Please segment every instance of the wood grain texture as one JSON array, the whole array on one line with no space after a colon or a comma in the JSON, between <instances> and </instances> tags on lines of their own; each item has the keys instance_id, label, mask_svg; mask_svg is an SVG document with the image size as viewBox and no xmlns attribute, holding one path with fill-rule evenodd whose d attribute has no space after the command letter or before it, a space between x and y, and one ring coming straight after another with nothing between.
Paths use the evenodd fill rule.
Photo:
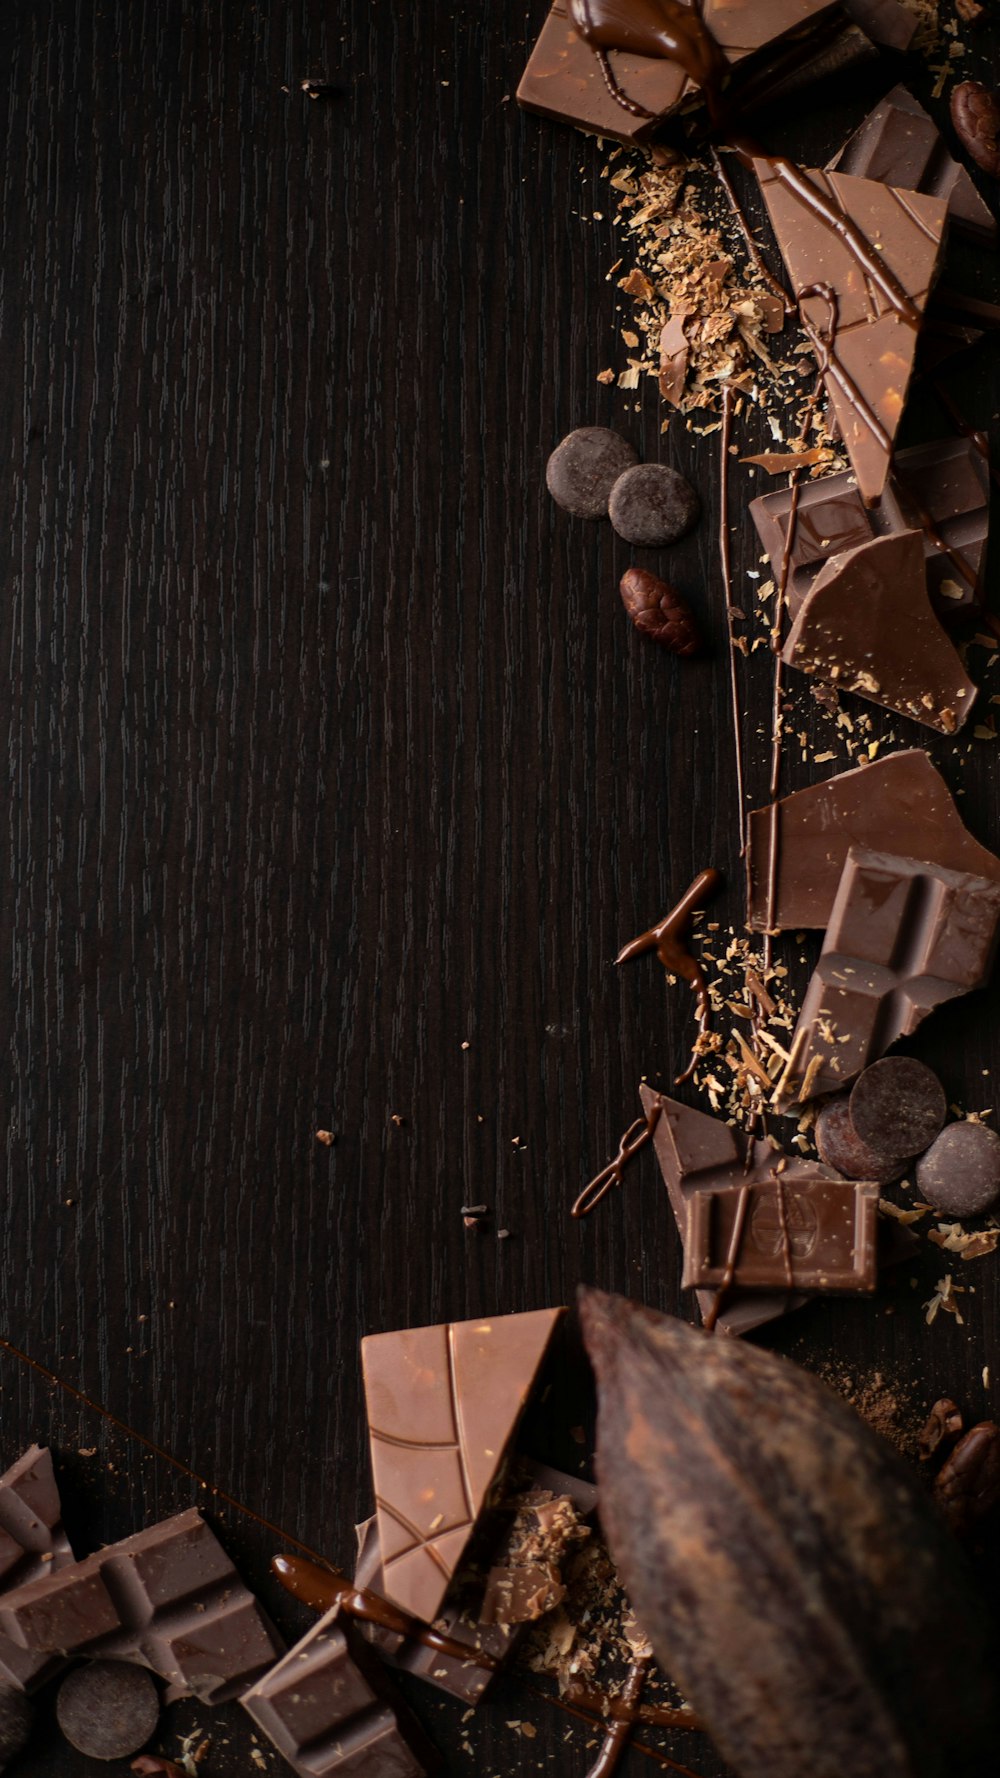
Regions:
<instances>
[{"instance_id":1,"label":"wood grain texture","mask_svg":"<svg viewBox=\"0 0 1000 1778\"><path fill-rule=\"evenodd\" d=\"M710 517L669 559L713 640L708 660L670 661L630 630L614 588L633 555L607 527L566 520L544 494L544 458L571 425L608 422L695 477L710 515L718 499L717 441L661 426L657 400L599 386L597 371L623 362L613 264L622 251L597 144L518 113L511 96L544 6L374 7L361 0L196 7L187 0L14 0L7 12L0 271L0 435L7 520L0 529L0 634L8 772L0 942L7 1085L0 1332L253 1510L335 1560L350 1560L354 1517L371 1510L356 1347L363 1331L566 1301L580 1277L677 1309L680 1257L651 1156L588 1225L571 1223L566 1206L633 1116L640 1076L667 1084L688 1040L690 1005L649 964L614 972L610 959L710 862L727 872L720 922L743 919L721 592ZM945 1267L930 1252L882 1303L814 1305L774 1337L803 1360L898 1378L928 1402L944 1388L976 1415L988 1402L980 1376L1000 1332L997 1267L979 1261L964 1326L924 1327L920 1305ZM115 1537L207 1493L0 1352L4 1461L35 1436L58 1447L81 1546ZM505 1680L499 1704L466 1729L459 1708L425 1694L417 1702L451 1772L586 1769L588 1735ZM1000 1048L989 995L944 1010L919 1044L962 1104L994 1105ZM932 744L978 838L1000 845L996 747ZM215 1500L229 1545L291 1632L303 1621L267 1584L272 1534ZM782 146L823 158L865 109L860 87L845 103L782 120ZM752 801L765 798L769 673L760 655L741 674ZM950 384L978 423L998 407L994 350L958 369ZM756 486L734 462L731 490L736 590L759 554L744 508ZM249 1770L249 1731L233 1709L220 1714L208 1776ZM85 1770L51 1733L30 1766L39 1778ZM806 692L793 690L791 731L829 735ZM469 1235L457 1212L469 1197L492 1205L490 1229ZM927 393L913 404L913 437L940 421ZM786 787L816 775L793 742ZM322 100L301 94L305 75L332 84ZM530 1745L506 1724L536 1723ZM626 1773L656 1769L633 1752Z\"/></svg>"}]
</instances>

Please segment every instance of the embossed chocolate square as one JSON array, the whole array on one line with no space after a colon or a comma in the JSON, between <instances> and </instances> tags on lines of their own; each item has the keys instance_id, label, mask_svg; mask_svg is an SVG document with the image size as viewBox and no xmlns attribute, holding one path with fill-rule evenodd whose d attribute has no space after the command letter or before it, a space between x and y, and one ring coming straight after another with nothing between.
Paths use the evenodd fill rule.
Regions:
<instances>
[{"instance_id":1,"label":"embossed chocolate square","mask_svg":"<svg viewBox=\"0 0 1000 1778\"><path fill-rule=\"evenodd\" d=\"M682 1288L717 1288L730 1278L734 1287L749 1291L871 1292L877 1284L877 1211L879 1186L805 1174L786 1181L777 1173L773 1179L693 1194L689 1203Z\"/></svg>"}]
</instances>

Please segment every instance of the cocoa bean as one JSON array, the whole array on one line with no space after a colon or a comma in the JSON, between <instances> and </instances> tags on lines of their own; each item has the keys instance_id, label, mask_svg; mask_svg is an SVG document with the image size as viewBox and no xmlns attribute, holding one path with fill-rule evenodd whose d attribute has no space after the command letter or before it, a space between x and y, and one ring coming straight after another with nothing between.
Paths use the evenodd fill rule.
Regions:
<instances>
[{"instance_id":1,"label":"cocoa bean","mask_svg":"<svg viewBox=\"0 0 1000 1778\"><path fill-rule=\"evenodd\" d=\"M967 153L977 166L995 178L1000 177L1000 95L979 82L966 80L953 89L950 102L951 118L955 132Z\"/></svg>"},{"instance_id":2,"label":"cocoa bean","mask_svg":"<svg viewBox=\"0 0 1000 1778\"><path fill-rule=\"evenodd\" d=\"M1000 1502L1000 1427L991 1422L981 1422L972 1427L955 1447L934 1480L933 1497L957 1535L965 1535Z\"/></svg>"},{"instance_id":3,"label":"cocoa bean","mask_svg":"<svg viewBox=\"0 0 1000 1778\"><path fill-rule=\"evenodd\" d=\"M921 1461L928 1461L944 1446L952 1444L962 1433L963 1421L961 1412L955 1403L948 1398L941 1398L934 1404L918 1437L918 1453Z\"/></svg>"},{"instance_id":4,"label":"cocoa bean","mask_svg":"<svg viewBox=\"0 0 1000 1778\"><path fill-rule=\"evenodd\" d=\"M631 568L621 577L620 592L625 607L637 629L675 654L687 657L699 652L703 645L694 615L687 603L669 584L645 569Z\"/></svg>"},{"instance_id":5,"label":"cocoa bean","mask_svg":"<svg viewBox=\"0 0 1000 1778\"><path fill-rule=\"evenodd\" d=\"M602 1526L643 1630L740 1778L978 1778L995 1769L1000 1738L1000 1681L996 1631L956 1542L903 1461L822 1383L784 1360L738 1340L712 1335L595 1291L581 1292L582 1326L598 1383L598 1481Z\"/></svg>"}]
</instances>

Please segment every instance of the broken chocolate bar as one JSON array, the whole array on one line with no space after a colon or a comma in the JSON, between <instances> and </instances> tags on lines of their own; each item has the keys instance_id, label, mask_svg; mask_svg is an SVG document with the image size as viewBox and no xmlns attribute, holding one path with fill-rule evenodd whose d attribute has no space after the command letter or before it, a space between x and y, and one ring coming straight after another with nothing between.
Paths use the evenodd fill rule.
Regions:
<instances>
[{"instance_id":1,"label":"broken chocolate bar","mask_svg":"<svg viewBox=\"0 0 1000 1778\"><path fill-rule=\"evenodd\" d=\"M0 1590L7 1593L33 1580L54 1575L74 1563L74 1556L62 1524L61 1503L49 1449L33 1445L0 1477ZM62 1664L59 1658L28 1651L0 1634L0 1680L32 1692L53 1676Z\"/></svg>"},{"instance_id":2,"label":"broken chocolate bar","mask_svg":"<svg viewBox=\"0 0 1000 1778\"><path fill-rule=\"evenodd\" d=\"M0 1630L14 1645L35 1655L85 1655L138 1663L161 1675L179 1695L191 1694L206 1704L217 1704L237 1695L280 1655L283 1645L254 1597L243 1584L226 1552L196 1509L191 1509L0 1597Z\"/></svg>"},{"instance_id":3,"label":"broken chocolate bar","mask_svg":"<svg viewBox=\"0 0 1000 1778\"><path fill-rule=\"evenodd\" d=\"M977 689L964 670L961 659L932 610L926 589L921 533L905 531L893 536L875 539L832 557L820 570L793 623L781 653L785 663L827 685L857 695L948 735L955 733L969 719Z\"/></svg>"},{"instance_id":4,"label":"broken chocolate bar","mask_svg":"<svg viewBox=\"0 0 1000 1778\"><path fill-rule=\"evenodd\" d=\"M831 402L866 505L879 498L884 489L913 364L919 323L937 271L947 218L947 204L941 199L842 174L792 168L791 163L760 157L753 164L806 329L814 344ZM828 204L841 219L841 227L832 226L823 211Z\"/></svg>"},{"instance_id":5,"label":"broken chocolate bar","mask_svg":"<svg viewBox=\"0 0 1000 1778\"><path fill-rule=\"evenodd\" d=\"M785 601L794 619L822 567L831 557L878 537L915 529L922 534L928 591L937 616L946 624L979 610L987 544L990 491L987 460L970 439L956 437L897 452L882 498L866 509L851 471L805 483L798 489ZM777 582L780 576L793 505L793 489L783 488L752 500L749 509Z\"/></svg>"},{"instance_id":6,"label":"broken chocolate bar","mask_svg":"<svg viewBox=\"0 0 1000 1778\"><path fill-rule=\"evenodd\" d=\"M751 813L748 858L748 922L753 930L827 927L849 848L853 843L1000 882L1000 859L975 841L962 822L944 780L922 749L909 749L828 779ZM769 903L774 853L773 906Z\"/></svg>"},{"instance_id":7,"label":"broken chocolate bar","mask_svg":"<svg viewBox=\"0 0 1000 1778\"><path fill-rule=\"evenodd\" d=\"M246 1711L301 1778L417 1778L440 1764L417 1721L398 1694L372 1650L353 1633L340 1611L334 1608L240 1699Z\"/></svg>"},{"instance_id":8,"label":"broken chocolate bar","mask_svg":"<svg viewBox=\"0 0 1000 1778\"><path fill-rule=\"evenodd\" d=\"M1000 925L1000 883L852 845L847 856L819 962L809 984L777 1097L782 1108L843 1088L899 1038L911 1034L933 1008L984 985L992 968Z\"/></svg>"},{"instance_id":9,"label":"broken chocolate bar","mask_svg":"<svg viewBox=\"0 0 1000 1778\"><path fill-rule=\"evenodd\" d=\"M436 1617L476 1522L495 1482L561 1311L556 1309L377 1334L362 1341L362 1359L386 1597L425 1622Z\"/></svg>"},{"instance_id":10,"label":"broken chocolate bar","mask_svg":"<svg viewBox=\"0 0 1000 1778\"><path fill-rule=\"evenodd\" d=\"M744 1290L839 1292L871 1292L877 1284L877 1185L804 1174L792 1181L777 1171L772 1180L730 1186L718 1191L694 1191L689 1198L683 1287L719 1287L728 1281Z\"/></svg>"},{"instance_id":11,"label":"broken chocolate bar","mask_svg":"<svg viewBox=\"0 0 1000 1778\"><path fill-rule=\"evenodd\" d=\"M829 164L828 169L939 197L947 203L951 225L982 245L994 246L998 240L998 225L966 169L952 157L933 119L905 87L900 84L887 93Z\"/></svg>"}]
</instances>

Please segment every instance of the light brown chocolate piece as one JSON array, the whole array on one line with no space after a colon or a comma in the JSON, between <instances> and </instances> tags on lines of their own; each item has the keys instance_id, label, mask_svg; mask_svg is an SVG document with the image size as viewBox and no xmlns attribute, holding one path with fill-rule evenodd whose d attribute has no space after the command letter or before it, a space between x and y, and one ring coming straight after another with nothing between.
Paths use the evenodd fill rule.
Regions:
<instances>
[{"instance_id":1,"label":"light brown chocolate piece","mask_svg":"<svg viewBox=\"0 0 1000 1778\"><path fill-rule=\"evenodd\" d=\"M966 674L957 651L933 611L926 588L922 533L912 530L867 542L831 558L820 570L793 623L781 654L785 663L836 689L853 693L947 735L964 726L976 699L976 687Z\"/></svg>"},{"instance_id":2,"label":"light brown chocolate piece","mask_svg":"<svg viewBox=\"0 0 1000 1778\"><path fill-rule=\"evenodd\" d=\"M992 246L998 241L997 221L979 193L968 171L951 155L933 119L906 88L898 84L872 110L827 168L911 190L932 194L945 200L953 227L980 243Z\"/></svg>"},{"instance_id":3,"label":"light brown chocolate piece","mask_svg":"<svg viewBox=\"0 0 1000 1778\"><path fill-rule=\"evenodd\" d=\"M826 1178L825 1174L802 1175L791 1181L784 1175L750 1185L734 1185L717 1192L694 1192L689 1201L683 1287L719 1287L727 1280L731 1261L733 1285L745 1290L806 1290L812 1292L872 1292L877 1284L877 1229L878 1185ZM748 1201L740 1203L745 1189Z\"/></svg>"}]
</instances>

